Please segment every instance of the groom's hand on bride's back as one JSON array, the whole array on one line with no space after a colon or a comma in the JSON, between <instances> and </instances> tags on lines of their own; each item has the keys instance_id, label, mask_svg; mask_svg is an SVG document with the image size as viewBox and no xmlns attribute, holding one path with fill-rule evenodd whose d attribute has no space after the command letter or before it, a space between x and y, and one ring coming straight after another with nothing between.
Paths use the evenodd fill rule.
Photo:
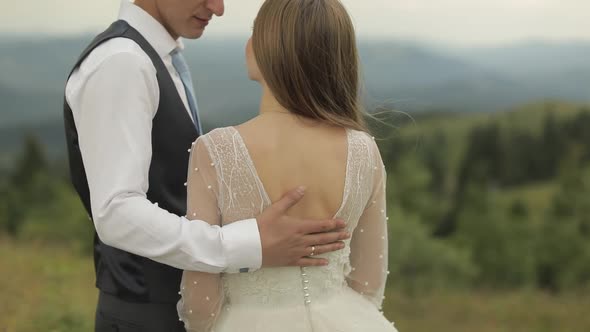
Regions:
<instances>
[{"instance_id":1,"label":"groom's hand on bride's back","mask_svg":"<svg viewBox=\"0 0 590 332\"><path fill-rule=\"evenodd\" d=\"M341 241L350 238L350 234L345 231L345 222L341 220L313 220L287 216L286 212L303 198L305 189L301 187L289 192L271 206L264 210L257 220L261 238L262 248L262 267L294 266L319 266L328 264L328 260L312 257L317 255L342 249L345 244Z\"/></svg>"}]
</instances>

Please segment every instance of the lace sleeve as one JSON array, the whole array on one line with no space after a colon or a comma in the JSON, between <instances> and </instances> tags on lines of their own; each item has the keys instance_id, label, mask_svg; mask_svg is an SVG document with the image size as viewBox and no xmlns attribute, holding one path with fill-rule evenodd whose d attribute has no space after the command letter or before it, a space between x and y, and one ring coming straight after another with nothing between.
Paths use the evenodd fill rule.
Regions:
<instances>
[{"instance_id":1,"label":"lace sleeve","mask_svg":"<svg viewBox=\"0 0 590 332\"><path fill-rule=\"evenodd\" d=\"M370 152L370 166L369 170L372 174L372 193L351 239L351 272L347 278L348 285L373 303L377 308L381 309L388 272L388 253L386 199L385 183L386 179L386 172L376 144L371 141Z\"/></svg>"},{"instance_id":2,"label":"lace sleeve","mask_svg":"<svg viewBox=\"0 0 590 332\"><path fill-rule=\"evenodd\" d=\"M224 300L220 274L213 274L201 272L184 271L180 287L181 298L177 306L179 317L184 322L186 330L190 332L203 332L210 331L217 318ZM205 145L206 137L201 137L193 145L189 165L187 185L187 219L192 220L203 220L212 225L222 226L218 206L218 183L214 164Z\"/></svg>"}]
</instances>

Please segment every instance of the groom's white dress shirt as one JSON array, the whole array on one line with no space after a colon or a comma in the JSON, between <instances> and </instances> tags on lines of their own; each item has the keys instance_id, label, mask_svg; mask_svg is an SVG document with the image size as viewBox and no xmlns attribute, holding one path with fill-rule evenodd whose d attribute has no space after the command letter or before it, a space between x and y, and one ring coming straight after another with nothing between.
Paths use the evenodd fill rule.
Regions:
<instances>
[{"instance_id":1,"label":"groom's white dress shirt","mask_svg":"<svg viewBox=\"0 0 590 332\"><path fill-rule=\"evenodd\" d=\"M197 220L191 221L163 210L146 198L149 184L148 177L152 153L151 140L152 121L158 108L159 100L159 88L156 76L156 70L150 59L134 41L124 38L114 38L96 48L73 74L66 85L66 99L72 110L79 137L79 142L90 191L93 218L99 238L106 244L181 269L213 273L234 272L245 269L255 270L260 268L262 260L260 236L255 219L237 222L223 227L211 226L206 222ZM182 81L173 66L170 53L177 48L183 48L182 42L174 40L162 25L150 15L128 0L122 0L119 18L126 21L143 35L161 57L171 75L188 113L189 107Z\"/></svg>"}]
</instances>

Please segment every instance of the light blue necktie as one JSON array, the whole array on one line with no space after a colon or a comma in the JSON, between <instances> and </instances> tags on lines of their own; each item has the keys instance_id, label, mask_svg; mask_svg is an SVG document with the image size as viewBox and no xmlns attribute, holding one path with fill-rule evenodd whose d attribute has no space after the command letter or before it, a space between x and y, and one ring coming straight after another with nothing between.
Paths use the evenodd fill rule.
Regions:
<instances>
[{"instance_id":1,"label":"light blue necktie","mask_svg":"<svg viewBox=\"0 0 590 332\"><path fill-rule=\"evenodd\" d=\"M190 110L193 120L195 126L199 132L199 134L203 134L201 123L199 117L199 113L196 99L194 91L192 77L188 66L184 57L179 49L175 49L175 50L171 52L172 59L172 63L174 67L178 73L184 86Z\"/></svg>"}]
</instances>

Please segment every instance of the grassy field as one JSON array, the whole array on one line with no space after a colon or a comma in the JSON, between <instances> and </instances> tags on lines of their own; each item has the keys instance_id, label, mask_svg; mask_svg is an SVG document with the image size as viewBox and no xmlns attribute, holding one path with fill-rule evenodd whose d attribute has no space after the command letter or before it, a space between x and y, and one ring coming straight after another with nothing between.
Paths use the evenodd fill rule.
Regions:
<instances>
[{"instance_id":1,"label":"grassy field","mask_svg":"<svg viewBox=\"0 0 590 332\"><path fill-rule=\"evenodd\" d=\"M97 293L93 286L93 274L91 258L81 257L63 248L52 248L38 244L22 244L2 238L0 244L0 332L81 332L93 330L93 314ZM555 297L534 291L504 292L464 292L440 293L413 297L401 295L392 289L388 291L385 307L386 316L395 322L400 332L590 332L590 317L587 313L590 306L590 297L585 294L568 294Z\"/></svg>"},{"instance_id":2,"label":"grassy field","mask_svg":"<svg viewBox=\"0 0 590 332\"><path fill-rule=\"evenodd\" d=\"M466 292L442 294L433 294L426 296L411 298L390 294L385 306L386 316L395 322L400 332L577 332L585 332L590 331L590 317L587 312L590 307L590 297L582 294L572 294L556 296L552 296L534 291L530 292L521 291L509 293L508 292L484 292L470 293Z\"/></svg>"},{"instance_id":3,"label":"grassy field","mask_svg":"<svg viewBox=\"0 0 590 332\"><path fill-rule=\"evenodd\" d=\"M19 244L5 238L0 238L0 305L0 332L34 332L43 331L48 332L93 331L93 312L97 297L97 293L94 287L93 267L91 257L81 257L63 248L52 248L38 244Z\"/></svg>"}]
</instances>

